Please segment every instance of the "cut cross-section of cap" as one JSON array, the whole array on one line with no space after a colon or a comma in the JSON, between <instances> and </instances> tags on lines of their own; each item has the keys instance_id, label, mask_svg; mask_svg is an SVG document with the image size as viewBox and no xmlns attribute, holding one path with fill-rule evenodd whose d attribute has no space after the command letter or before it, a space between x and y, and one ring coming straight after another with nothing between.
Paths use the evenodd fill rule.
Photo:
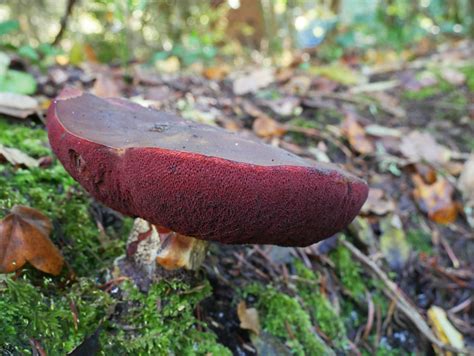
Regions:
<instances>
[{"instance_id":1,"label":"cut cross-section of cap","mask_svg":"<svg viewBox=\"0 0 474 356\"><path fill-rule=\"evenodd\" d=\"M354 219L367 197L368 187L362 180L332 165L315 164L288 152L219 128L188 121L171 114L146 108L123 99L104 99L69 88L53 101L48 113L49 139L54 152L70 174L94 197L106 205L128 216L138 217L188 236L230 244L272 244L288 246L306 246L330 236L342 229Z\"/></svg>"}]
</instances>

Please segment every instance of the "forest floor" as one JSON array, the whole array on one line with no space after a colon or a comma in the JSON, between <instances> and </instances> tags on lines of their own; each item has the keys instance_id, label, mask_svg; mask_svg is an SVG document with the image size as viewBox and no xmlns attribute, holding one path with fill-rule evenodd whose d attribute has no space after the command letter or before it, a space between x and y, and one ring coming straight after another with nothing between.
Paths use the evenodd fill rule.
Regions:
<instances>
[{"instance_id":1,"label":"forest floor","mask_svg":"<svg viewBox=\"0 0 474 356\"><path fill-rule=\"evenodd\" d=\"M127 69L93 64L77 67L56 65L39 72L16 61L15 68L31 70L39 86L32 97L40 104L30 112L14 100L6 104L0 100L0 122L0 218L5 217L15 205L25 205L44 213L52 222L51 240L60 250L66 265L59 276L51 276L28 266L13 273L0 275L0 354L66 355L119 354L288 355L348 354L383 355L471 352L474 347L474 155L474 72L472 43L463 42L446 46L408 61L366 66L347 62L323 66L312 65L230 71L225 66L206 68L200 73L159 74L146 66L132 65ZM152 280L135 266L125 275L116 262L123 254L132 221L92 200L62 167L50 151L44 124L46 110L51 100L65 86L75 86L102 96L124 96L146 106L177 113L186 118L254 136L312 160L336 163L370 183L370 195L360 214L346 231L308 248L212 245L203 267L197 272L181 272L167 278Z\"/></svg>"}]
</instances>

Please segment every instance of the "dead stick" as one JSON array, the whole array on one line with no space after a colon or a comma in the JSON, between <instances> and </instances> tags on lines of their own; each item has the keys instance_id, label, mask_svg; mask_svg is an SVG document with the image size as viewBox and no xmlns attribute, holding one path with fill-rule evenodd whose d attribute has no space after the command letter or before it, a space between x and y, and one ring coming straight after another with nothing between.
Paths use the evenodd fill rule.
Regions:
<instances>
[{"instance_id":1,"label":"dead stick","mask_svg":"<svg viewBox=\"0 0 474 356\"><path fill-rule=\"evenodd\" d=\"M65 13L61 20L60 25L60 29L55 38L52 44L53 46L58 44L62 38L63 35L66 29L69 18L72 12L72 10L76 2L76 0L68 0Z\"/></svg>"},{"instance_id":2,"label":"dead stick","mask_svg":"<svg viewBox=\"0 0 474 356\"><path fill-rule=\"evenodd\" d=\"M397 284L392 281L380 267L351 243L344 240L340 240L340 243L344 245L352 254L357 259L373 274L377 277L384 283L386 287L383 291L390 298L395 301L397 307L417 328L430 342L441 349L459 354L473 354L473 350L459 349L446 344L440 341L434 334L424 319L404 294Z\"/></svg>"}]
</instances>

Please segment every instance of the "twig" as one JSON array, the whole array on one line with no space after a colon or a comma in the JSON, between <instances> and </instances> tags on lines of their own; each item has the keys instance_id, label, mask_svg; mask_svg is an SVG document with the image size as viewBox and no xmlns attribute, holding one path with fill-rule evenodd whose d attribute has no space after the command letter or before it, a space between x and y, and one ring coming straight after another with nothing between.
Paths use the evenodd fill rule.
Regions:
<instances>
[{"instance_id":1,"label":"twig","mask_svg":"<svg viewBox=\"0 0 474 356\"><path fill-rule=\"evenodd\" d=\"M64 33L67 26L68 21L71 14L74 6L77 0L68 0L66 8L66 11L64 15L61 19L60 25L60 29L52 43L53 46L58 44L62 38Z\"/></svg>"},{"instance_id":2,"label":"twig","mask_svg":"<svg viewBox=\"0 0 474 356\"><path fill-rule=\"evenodd\" d=\"M388 297L395 301L397 307L417 328L432 344L444 350L454 352L460 354L472 354L472 350L460 349L446 344L440 341L434 334L424 319L404 294L397 284L395 283L369 258L352 244L350 242L343 240L339 240L352 254L358 260L373 274L381 280L386 286L383 291Z\"/></svg>"}]
</instances>

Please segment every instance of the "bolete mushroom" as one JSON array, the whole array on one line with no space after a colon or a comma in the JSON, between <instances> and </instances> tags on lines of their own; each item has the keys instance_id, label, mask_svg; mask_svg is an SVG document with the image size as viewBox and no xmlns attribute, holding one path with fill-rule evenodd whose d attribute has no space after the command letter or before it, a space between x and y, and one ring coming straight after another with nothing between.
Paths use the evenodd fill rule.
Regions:
<instances>
[{"instance_id":1,"label":"bolete mushroom","mask_svg":"<svg viewBox=\"0 0 474 356\"><path fill-rule=\"evenodd\" d=\"M172 114L143 107L123 99L105 99L73 89L65 89L52 103L48 112L49 139L53 150L68 172L95 198L106 205L126 215L143 219L137 221L134 237L128 247L129 253L135 249L133 243L154 236L161 246L157 251L158 261L170 268L182 266L195 268L203 258L194 258L195 263L177 261L190 249L203 250L200 241L215 241L227 244L270 244L284 246L306 246L331 236L342 229L352 221L367 198L368 190L365 182L333 165L313 163L286 151L221 129L185 120Z\"/></svg>"}]
</instances>

